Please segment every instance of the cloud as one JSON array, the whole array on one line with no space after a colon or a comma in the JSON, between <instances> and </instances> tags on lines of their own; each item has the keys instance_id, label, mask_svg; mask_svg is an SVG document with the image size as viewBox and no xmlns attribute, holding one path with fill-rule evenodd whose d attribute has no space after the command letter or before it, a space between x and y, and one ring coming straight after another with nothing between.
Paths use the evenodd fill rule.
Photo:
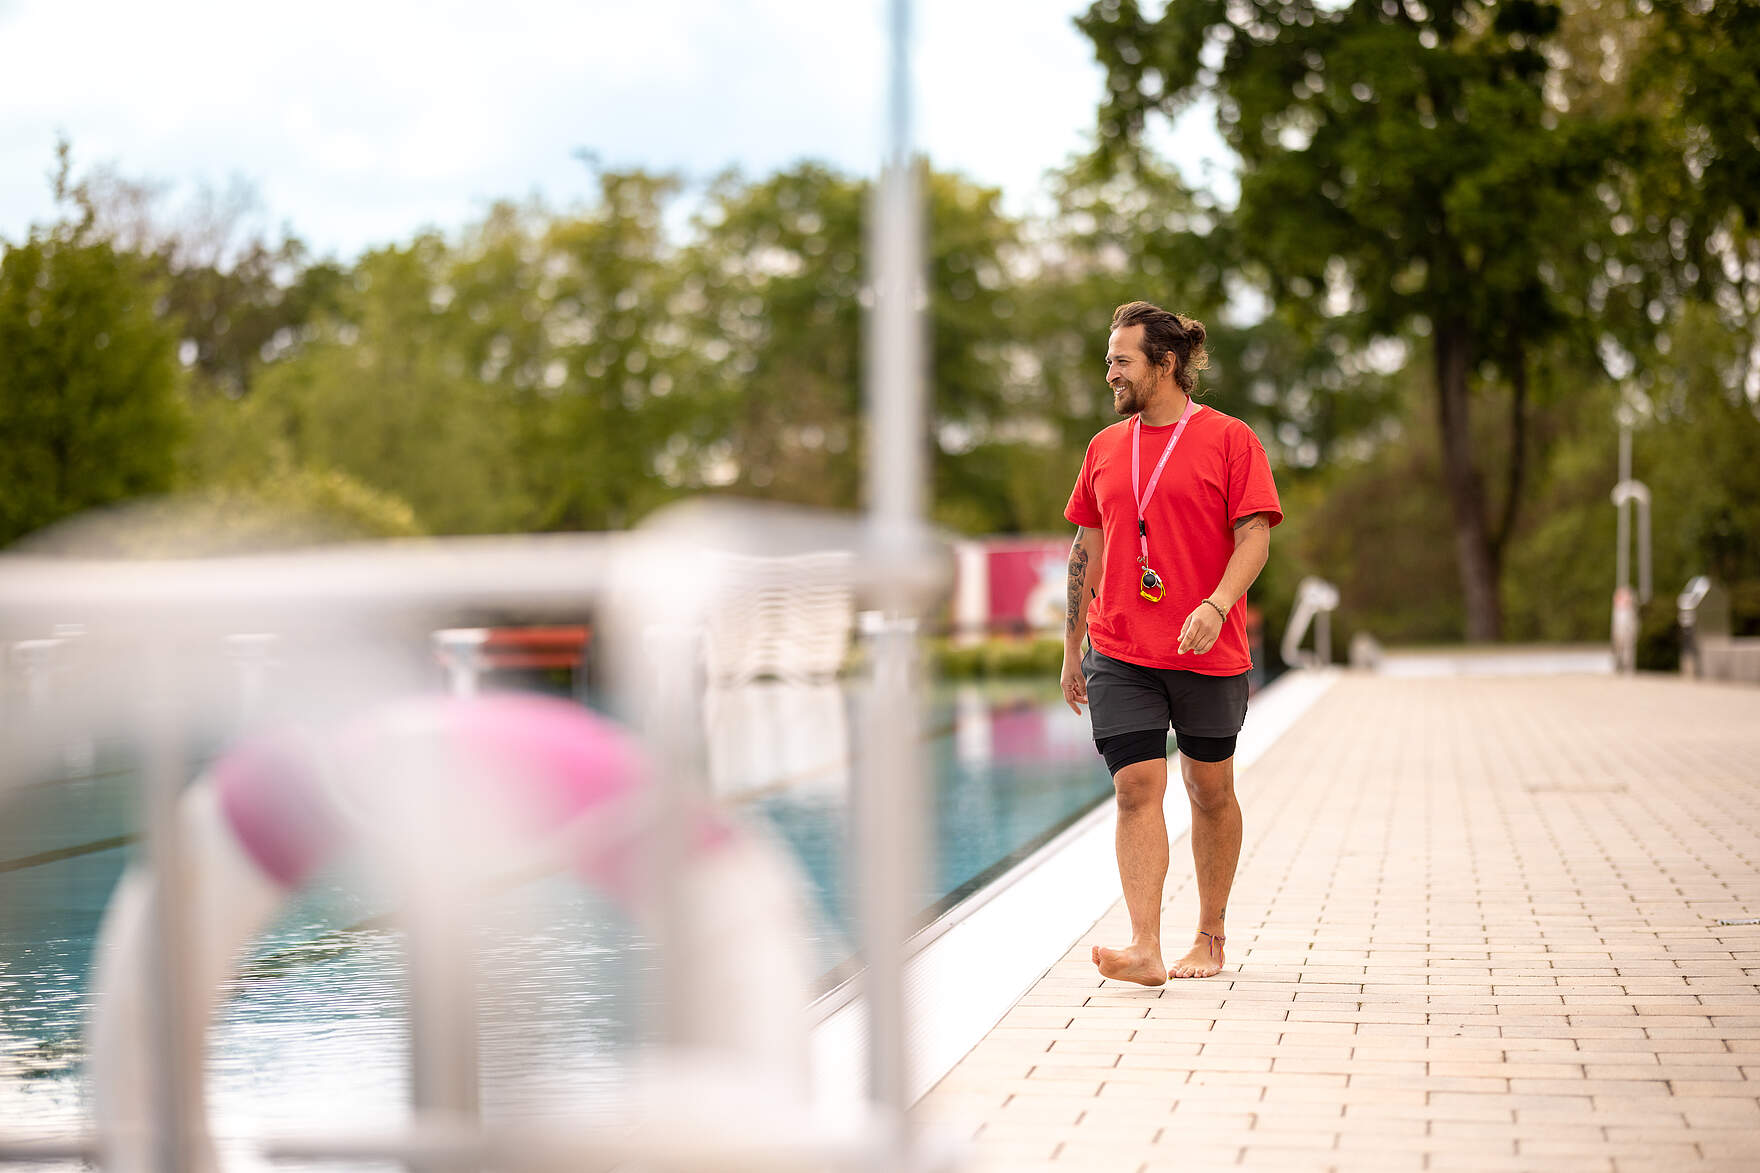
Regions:
<instances>
[{"instance_id":1,"label":"cloud","mask_svg":"<svg viewBox=\"0 0 1760 1173\"><path fill-rule=\"evenodd\" d=\"M404 238L424 225L456 226L479 214L491 199L540 192L557 204L587 197L593 181L573 153L589 148L608 166L641 166L702 179L731 164L758 175L808 156L854 172L871 172L881 153L885 50L882 0L826 5L797 0L645 0L641 3L508 0L494 6L402 0L310 0L294 8L181 0L107 5L101 15L55 0L18 0L0 11L7 68L0 76L0 236L15 240L52 213L45 181L57 132L71 135L79 164L112 163L125 174L186 185L243 177L256 185L273 220L285 219L322 250L349 254L371 243ZM1069 22L1080 1L1023 0L1010 5L943 2L917 4L918 140L938 163L1007 189L1018 207L1038 188L1039 176L1082 145L1101 85L1089 48Z\"/></svg>"}]
</instances>

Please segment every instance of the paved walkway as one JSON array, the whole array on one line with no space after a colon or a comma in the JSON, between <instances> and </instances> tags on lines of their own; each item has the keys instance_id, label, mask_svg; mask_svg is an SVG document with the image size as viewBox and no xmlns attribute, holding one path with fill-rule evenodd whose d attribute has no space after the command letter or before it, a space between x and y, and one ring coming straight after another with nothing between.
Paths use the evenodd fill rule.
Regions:
<instances>
[{"instance_id":1,"label":"paved walkway","mask_svg":"<svg viewBox=\"0 0 1760 1173\"><path fill-rule=\"evenodd\" d=\"M1718 920L1760 917L1760 689L1644 678L1396 679L1347 675L1240 782L1247 836L1229 915L1228 967L1220 977L1149 989L1101 981L1087 960L1091 943L1121 944L1129 934L1121 902L1055 966L925 1100L927 1111L975 1137L983 1169L1192 1172L1214 1166L1280 1170L1752 1170L1760 1168L1760 926L1723 927ZM1177 955L1196 913L1185 841L1175 843L1163 934Z\"/></svg>"}]
</instances>

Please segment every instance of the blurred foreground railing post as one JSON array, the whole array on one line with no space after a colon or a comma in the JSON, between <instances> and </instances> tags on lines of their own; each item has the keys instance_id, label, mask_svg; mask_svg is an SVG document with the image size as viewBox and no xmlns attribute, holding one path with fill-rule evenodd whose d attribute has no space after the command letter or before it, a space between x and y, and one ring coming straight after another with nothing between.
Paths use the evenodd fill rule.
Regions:
<instances>
[{"instance_id":1,"label":"blurred foreground railing post","mask_svg":"<svg viewBox=\"0 0 1760 1173\"><path fill-rule=\"evenodd\" d=\"M37 716L48 708L50 677L55 653L61 641L54 639L34 639L13 642L9 652L11 663L23 678L23 709L28 716Z\"/></svg>"},{"instance_id":2,"label":"blurred foreground railing post","mask_svg":"<svg viewBox=\"0 0 1760 1173\"><path fill-rule=\"evenodd\" d=\"M484 666L483 649L488 637L487 629L476 628L458 628L435 631L432 636L436 655L447 672L448 689L455 696L463 697L477 695Z\"/></svg>"},{"instance_id":3,"label":"blurred foreground railing post","mask_svg":"<svg viewBox=\"0 0 1760 1173\"><path fill-rule=\"evenodd\" d=\"M281 638L274 633L236 633L225 636L225 645L238 674L238 712L240 728L247 727L263 715L268 698L270 674L275 665L274 654Z\"/></svg>"},{"instance_id":4,"label":"blurred foreground railing post","mask_svg":"<svg viewBox=\"0 0 1760 1173\"><path fill-rule=\"evenodd\" d=\"M479 964L484 896L478 874L453 868L444 852L414 851L396 870L403 887L401 919L404 930L410 1058L410 1103L415 1119L442 1120L462 1131L480 1123ZM411 1173L462 1173L479 1167L463 1155L407 1161ZM442 801L432 809L417 808L412 817L430 822L434 841L444 841L454 834L453 815Z\"/></svg>"},{"instance_id":5,"label":"blurred foreground railing post","mask_svg":"<svg viewBox=\"0 0 1760 1173\"><path fill-rule=\"evenodd\" d=\"M908 1034L902 975L905 962L905 942L913 927L913 918L923 905L923 792L915 689L917 624L914 618L870 612L862 614L862 628L871 660L862 733L862 751L853 813L858 835L855 850L869 1023L868 1060L870 1098L893 1117L900 1130L899 1149L892 1157L902 1170L910 1138L906 1113L911 1103Z\"/></svg>"},{"instance_id":6,"label":"blurred foreground railing post","mask_svg":"<svg viewBox=\"0 0 1760 1173\"><path fill-rule=\"evenodd\" d=\"M875 1159L875 1169L908 1170L919 1163L910 1115L909 1032L904 995L905 943L923 901L924 781L916 732L916 603L905 591L887 588L879 594L880 611L864 617L871 658L867 715L854 804L856 873L868 1024L869 1097L893 1135ZM907 0L892 0L888 10L889 58L887 149L870 218L873 305L868 316L866 380L870 434L866 479L869 524L881 565L909 558L918 544L924 511L924 306L926 302L921 181L912 154L910 63L911 8Z\"/></svg>"},{"instance_id":7,"label":"blurred foreground railing post","mask_svg":"<svg viewBox=\"0 0 1760 1173\"><path fill-rule=\"evenodd\" d=\"M71 778L89 775L95 766L95 746L90 736L77 729L59 727L54 715L57 692L79 687L77 666L84 627L77 624L56 624L50 638L20 640L10 644L4 669L15 671L22 679L22 696L11 698L17 705L9 705L10 682L0 678L0 713L18 721L21 728L48 722L58 725L59 761L53 764Z\"/></svg>"},{"instance_id":8,"label":"blurred foreground railing post","mask_svg":"<svg viewBox=\"0 0 1760 1173\"><path fill-rule=\"evenodd\" d=\"M198 990L193 980L192 887L189 881L190 862L179 819L179 804L188 770L176 641L162 636L147 641L139 699L140 736L144 751L145 852L152 880L151 967L146 981L157 1010L152 1033L160 1064L160 1078L153 1080L148 1165L164 1173L189 1173L202 1170L204 1115L205 991Z\"/></svg>"},{"instance_id":9,"label":"blurred foreground railing post","mask_svg":"<svg viewBox=\"0 0 1760 1173\"><path fill-rule=\"evenodd\" d=\"M381 855L408 915L413 1113L396 1127L343 1128L318 1120L309 1132L229 1138L224 1155L348 1163L390 1159L420 1170L596 1168L803 1169L919 1173L948 1168L953 1156L918 1134L909 1111L916 1089L903 989L907 941L927 900L917 616L945 582L945 567L908 494L889 494L892 514L793 521L772 511L719 512L702 533L401 544L219 560L116 565L0 557L0 637L14 642L76 617L96 632L85 677L110 689L54 689L50 715L88 732L123 733L142 757L145 903L111 986L94 988L129 1028L87 1044L110 1065L91 1135L37 1136L0 1121L0 1162L98 1154L144 1173L213 1173L202 1063L226 916L243 917L275 890L232 899L210 865L262 865L247 831L209 804L226 793L214 774L190 790L200 737L230 726L269 641L233 641L244 661L216 654L236 632L280 632L287 659L271 682L270 709L298 725L303 692L317 723L347 739L353 720L433 684L420 634L487 609L592 611L652 752L629 808L608 808L610 845L627 839L651 882L630 884L644 914L657 897L667 1043L631 1072L636 1126L588 1113L544 1131L479 1118L475 949L485 918L473 901L484 873L452 854L460 817L470 818L474 755L424 756L447 746L418 740L405 767L385 768L369 753L360 790L322 800L345 815L348 842ZM706 551L719 541L824 561L847 600L815 610L847 635L851 609L864 606L870 684L859 687L865 723L852 806L867 997L868 1091L855 1114L829 1096L822 1116L806 1093L805 1048L792 1007L763 999L759 985L805 999L807 962L755 968L759 984L693 981L712 929L730 924L724 901L705 914L703 876L738 894L728 874L681 866L727 831L704 821L705 604L729 599ZM761 956L780 957L806 936L786 895L792 872L756 870L776 887L767 912L778 934ZM32 722L0 784L9 791L57 739L56 721ZM390 632L386 665L364 649L340 651L338 635ZM457 770L464 806L430 801ZM756 840L730 867L764 865L764 847ZM308 676L312 646L324 649L331 670ZM745 1032L726 1028L749 1005L759 1008ZM843 639L814 663L842 665ZM873 476L902 466L880 452ZM904 392L921 392L904 365ZM801 1100L786 1090L798 1069ZM422 737L420 721L397 735Z\"/></svg>"},{"instance_id":10,"label":"blurred foreground railing post","mask_svg":"<svg viewBox=\"0 0 1760 1173\"><path fill-rule=\"evenodd\" d=\"M692 810L706 789L700 748L702 627L692 621L650 625L643 634L642 651L652 678L641 721L646 742L654 753L657 785L650 796L650 848L644 860L643 888L655 895L657 912L654 939L659 958L661 985L659 1035L668 1047L690 1048L712 1033L701 1017L717 1012L697 998L690 974L699 934L683 879L692 845Z\"/></svg>"}]
</instances>

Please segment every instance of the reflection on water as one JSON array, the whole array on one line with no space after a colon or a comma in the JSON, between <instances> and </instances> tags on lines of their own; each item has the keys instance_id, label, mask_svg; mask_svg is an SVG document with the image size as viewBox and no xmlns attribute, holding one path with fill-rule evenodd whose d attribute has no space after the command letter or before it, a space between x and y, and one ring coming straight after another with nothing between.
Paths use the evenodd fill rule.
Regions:
<instances>
[{"instance_id":1,"label":"reflection on water","mask_svg":"<svg viewBox=\"0 0 1760 1173\"><path fill-rule=\"evenodd\" d=\"M710 782L717 796L736 798L782 789L797 795L820 793L841 797L847 792L851 717L844 689L835 683L803 683L775 680L733 686L713 685L707 688L704 709Z\"/></svg>"},{"instance_id":2,"label":"reflection on water","mask_svg":"<svg viewBox=\"0 0 1760 1173\"><path fill-rule=\"evenodd\" d=\"M346 877L330 875L291 901L245 962L213 1035L207 1076L216 1120L224 1131L284 1130L313 1125L385 1126L403 1118L409 1098L405 989L400 941L378 905ZM122 769L98 777L33 787L10 802L0 823L0 1127L60 1132L80 1127L87 1113L82 1037L92 947L101 915L132 848L113 845L44 862L25 861L126 836L136 822L133 778ZM483 1105L490 1115L590 1108L608 1096L652 1017L653 958L639 932L612 901L558 877L504 894L509 915L481 918L500 929L485 945L481 967ZM982 883L1112 792L1081 718L1066 710L1051 683L1026 687L969 687L937 696L925 720L925 749L933 773L933 874L921 897L926 915ZM845 873L854 700L837 685L761 682L715 690L705 711L711 778L718 792L765 819L795 852L813 883L815 954L828 974L850 955L853 927ZM511 911L535 894L542 914L521 922Z\"/></svg>"}]
</instances>

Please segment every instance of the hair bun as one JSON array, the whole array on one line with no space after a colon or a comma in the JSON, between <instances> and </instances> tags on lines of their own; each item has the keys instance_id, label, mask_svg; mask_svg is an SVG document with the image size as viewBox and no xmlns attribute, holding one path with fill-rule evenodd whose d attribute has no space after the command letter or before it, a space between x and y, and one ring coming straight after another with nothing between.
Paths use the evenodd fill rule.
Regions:
<instances>
[{"instance_id":1,"label":"hair bun","mask_svg":"<svg viewBox=\"0 0 1760 1173\"><path fill-rule=\"evenodd\" d=\"M1186 339L1195 346L1202 346L1206 340L1206 330L1202 322L1182 315L1178 315L1179 322L1184 331Z\"/></svg>"}]
</instances>

